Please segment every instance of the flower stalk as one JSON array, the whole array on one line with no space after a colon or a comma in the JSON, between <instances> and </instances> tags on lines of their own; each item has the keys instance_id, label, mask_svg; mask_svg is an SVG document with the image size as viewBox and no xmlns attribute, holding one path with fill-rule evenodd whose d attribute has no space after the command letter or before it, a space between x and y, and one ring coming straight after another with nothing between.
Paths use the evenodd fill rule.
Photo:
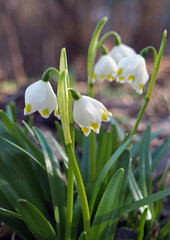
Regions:
<instances>
[{"instance_id":1,"label":"flower stalk","mask_svg":"<svg viewBox=\"0 0 170 240\"><path fill-rule=\"evenodd\" d=\"M136 132L140 122L141 122L142 119L145 112L147 106L152 94L153 88L154 87L158 72L163 55L166 44L167 36L167 32L168 31L164 30L162 40L158 54L155 60L155 62L153 72L151 78L150 83L145 99L143 106L142 106L137 118L136 122L131 132L130 136L133 136Z\"/></svg>"}]
</instances>

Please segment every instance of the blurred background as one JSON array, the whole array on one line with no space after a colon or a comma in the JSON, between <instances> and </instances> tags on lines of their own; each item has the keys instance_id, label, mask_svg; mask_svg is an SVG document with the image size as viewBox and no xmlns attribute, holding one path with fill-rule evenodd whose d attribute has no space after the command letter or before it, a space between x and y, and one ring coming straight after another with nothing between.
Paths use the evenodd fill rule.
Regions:
<instances>
[{"instance_id":1,"label":"blurred background","mask_svg":"<svg viewBox=\"0 0 170 240\"><path fill-rule=\"evenodd\" d=\"M70 76L77 84L77 88L83 93L87 93L87 77L86 66L88 46L94 29L98 22L102 17L107 16L108 20L103 30L102 34L112 30L117 31L121 36L124 43L131 46L138 52L145 47L150 45L155 47L158 51L161 42L163 30L166 29L170 32L170 0L65 0L0 0L0 108L5 108L6 104L14 100L17 104L17 109L20 114L20 118L23 119L24 97L24 92L27 85L36 80L40 79L44 70L49 67L58 67L61 48L65 47L67 52ZM132 128L146 92L148 84L144 89L144 94L140 96L134 92L128 84L122 85L105 81L103 85L97 83L95 87L97 99L102 99L105 104L114 113L114 117L116 117L130 129ZM170 41L167 41L164 57L160 69L152 98L146 112L143 123L140 124L139 131L145 128L146 124L151 123L153 131L163 127L165 128L165 136L170 135L169 117L170 105ZM150 74L152 73L153 65L153 55L151 52L147 57L147 67ZM114 45L114 41L113 37L110 37L104 42L110 50Z\"/></svg>"},{"instance_id":2,"label":"blurred background","mask_svg":"<svg viewBox=\"0 0 170 240\"><path fill-rule=\"evenodd\" d=\"M164 29L170 30L170 0L102 0L23 0L0 0L0 82L9 79L13 79L17 82L26 84L27 78L33 78L40 77L44 69L50 66L58 66L59 56L61 48L65 47L67 51L69 66L77 68L78 79L81 81L86 79L86 63L87 51L93 30L100 19L104 16L108 16L108 21L104 29L104 33L110 30L115 30L121 35L123 42L133 47L138 52L146 46L151 45L158 49L162 38L162 33ZM114 42L111 36L105 43L112 49ZM170 54L170 43L168 43L165 51L165 55Z\"/></svg>"}]
</instances>

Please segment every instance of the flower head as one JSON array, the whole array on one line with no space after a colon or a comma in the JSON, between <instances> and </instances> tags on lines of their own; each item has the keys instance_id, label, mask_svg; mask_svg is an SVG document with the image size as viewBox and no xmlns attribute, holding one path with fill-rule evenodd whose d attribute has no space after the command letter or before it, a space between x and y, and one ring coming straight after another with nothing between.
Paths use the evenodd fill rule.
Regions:
<instances>
[{"instance_id":1,"label":"flower head","mask_svg":"<svg viewBox=\"0 0 170 240\"><path fill-rule=\"evenodd\" d=\"M101 121L106 121L106 122L110 120L108 116L110 115L111 116L112 115L105 107L102 103L90 97L86 96L83 96L76 101L75 100L73 111L73 116L75 121L82 129L83 132L87 137L91 131L92 130L97 133L99 133L100 128L101 124Z\"/></svg>"},{"instance_id":2,"label":"flower head","mask_svg":"<svg viewBox=\"0 0 170 240\"><path fill-rule=\"evenodd\" d=\"M147 71L146 66L145 60L142 56L137 54L137 55L129 57L125 57L121 59L118 65L118 70L115 76L114 74L114 77L116 77L116 81L122 83L127 82L131 84L133 89L136 90L137 93L142 94L143 90L142 90L144 85L148 80L149 79L149 75Z\"/></svg>"},{"instance_id":3,"label":"flower head","mask_svg":"<svg viewBox=\"0 0 170 240\"><path fill-rule=\"evenodd\" d=\"M53 110L54 112L55 108L56 110L58 105L56 96L49 82L45 82L41 80L38 81L32 84L26 89L25 96L25 102L24 115L26 115L36 112L34 111L38 111L41 115L42 117L47 118L49 117Z\"/></svg>"},{"instance_id":4,"label":"flower head","mask_svg":"<svg viewBox=\"0 0 170 240\"><path fill-rule=\"evenodd\" d=\"M114 61L118 64L120 60L124 57L132 56L136 55L136 52L130 47L126 45L121 43L122 44L114 46L110 52L109 51L109 56L111 56Z\"/></svg>"},{"instance_id":5,"label":"flower head","mask_svg":"<svg viewBox=\"0 0 170 240\"><path fill-rule=\"evenodd\" d=\"M103 57L102 55L96 64L94 68L93 78L93 82L98 81L104 81L106 79L110 81L113 81L114 79L115 78L111 75L114 74L117 70L117 66L114 60L108 55L103 55Z\"/></svg>"}]
</instances>

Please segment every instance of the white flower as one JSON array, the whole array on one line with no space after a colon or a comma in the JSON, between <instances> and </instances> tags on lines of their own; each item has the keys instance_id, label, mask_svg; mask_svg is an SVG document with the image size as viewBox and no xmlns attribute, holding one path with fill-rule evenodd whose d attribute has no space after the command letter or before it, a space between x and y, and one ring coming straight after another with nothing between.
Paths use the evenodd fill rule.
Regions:
<instances>
[{"instance_id":1,"label":"white flower","mask_svg":"<svg viewBox=\"0 0 170 240\"><path fill-rule=\"evenodd\" d=\"M53 110L58 109L58 105L56 96L49 82L45 82L41 80L38 81L32 84L26 89L25 96L25 102L24 115L26 115L36 112L34 111L38 111L41 115L42 117L47 118L49 117Z\"/></svg>"},{"instance_id":2,"label":"white flower","mask_svg":"<svg viewBox=\"0 0 170 240\"><path fill-rule=\"evenodd\" d=\"M101 121L105 121L106 122L110 120L108 117L109 115L111 116L112 115L105 107L102 103L94 99L87 96L82 96L79 100L75 101L73 111L73 116L75 121L82 129L83 132L87 137L91 131L92 130L97 133L99 133L100 128L101 124Z\"/></svg>"},{"instance_id":3,"label":"white flower","mask_svg":"<svg viewBox=\"0 0 170 240\"><path fill-rule=\"evenodd\" d=\"M143 90L142 90L144 85L148 80L149 79L149 75L147 71L146 66L145 59L140 55L134 55L136 56L126 57L122 58L119 63L118 66L118 70L116 75L113 76L116 77L116 81L122 83L127 82L131 84L133 88L134 89L135 89L137 93L142 94Z\"/></svg>"},{"instance_id":4,"label":"white flower","mask_svg":"<svg viewBox=\"0 0 170 240\"><path fill-rule=\"evenodd\" d=\"M120 60L124 57L132 56L136 55L136 52L130 47L126 45L121 43L122 44L114 46L110 52L109 51L109 56L111 56L114 61L118 64Z\"/></svg>"},{"instance_id":5,"label":"white flower","mask_svg":"<svg viewBox=\"0 0 170 240\"><path fill-rule=\"evenodd\" d=\"M112 81L116 79L111 75L117 71L117 66L114 60L108 55L103 55L103 57L102 55L96 64L95 64L93 76L93 82L98 81L104 81L106 79L110 81Z\"/></svg>"}]
</instances>

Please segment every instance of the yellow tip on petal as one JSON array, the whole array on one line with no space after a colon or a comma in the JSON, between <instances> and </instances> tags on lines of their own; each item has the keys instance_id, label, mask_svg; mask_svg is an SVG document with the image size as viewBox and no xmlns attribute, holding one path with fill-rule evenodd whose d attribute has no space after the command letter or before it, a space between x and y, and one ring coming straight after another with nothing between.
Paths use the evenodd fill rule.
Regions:
<instances>
[{"instance_id":1,"label":"yellow tip on petal","mask_svg":"<svg viewBox=\"0 0 170 240\"><path fill-rule=\"evenodd\" d=\"M132 83L134 81L135 77L134 75L130 75L128 79L128 81L130 81Z\"/></svg>"},{"instance_id":2,"label":"yellow tip on petal","mask_svg":"<svg viewBox=\"0 0 170 240\"><path fill-rule=\"evenodd\" d=\"M82 127L82 129L83 133L87 136L89 133L90 132L88 128L84 127Z\"/></svg>"},{"instance_id":3,"label":"yellow tip on petal","mask_svg":"<svg viewBox=\"0 0 170 240\"><path fill-rule=\"evenodd\" d=\"M117 73L117 76L121 75L123 71L123 68L120 68Z\"/></svg>"},{"instance_id":4,"label":"yellow tip on petal","mask_svg":"<svg viewBox=\"0 0 170 240\"><path fill-rule=\"evenodd\" d=\"M125 77L119 77L119 80L122 81L123 81Z\"/></svg>"},{"instance_id":5,"label":"yellow tip on petal","mask_svg":"<svg viewBox=\"0 0 170 240\"><path fill-rule=\"evenodd\" d=\"M27 114L30 113L31 109L31 105L29 104L27 104L25 108L25 111Z\"/></svg>"},{"instance_id":6,"label":"yellow tip on petal","mask_svg":"<svg viewBox=\"0 0 170 240\"><path fill-rule=\"evenodd\" d=\"M115 79L110 73L107 77L108 80L110 81L114 81Z\"/></svg>"},{"instance_id":7,"label":"yellow tip on petal","mask_svg":"<svg viewBox=\"0 0 170 240\"><path fill-rule=\"evenodd\" d=\"M112 113L111 112L107 110L107 115L113 116L112 115Z\"/></svg>"},{"instance_id":8,"label":"yellow tip on petal","mask_svg":"<svg viewBox=\"0 0 170 240\"><path fill-rule=\"evenodd\" d=\"M142 89L144 85L143 82L141 85L140 83L139 90L143 90Z\"/></svg>"},{"instance_id":9,"label":"yellow tip on petal","mask_svg":"<svg viewBox=\"0 0 170 240\"><path fill-rule=\"evenodd\" d=\"M105 78L102 74L101 76L101 80L104 81Z\"/></svg>"},{"instance_id":10,"label":"yellow tip on petal","mask_svg":"<svg viewBox=\"0 0 170 240\"><path fill-rule=\"evenodd\" d=\"M49 109L44 109L42 113L44 117L49 116Z\"/></svg>"},{"instance_id":11,"label":"yellow tip on petal","mask_svg":"<svg viewBox=\"0 0 170 240\"><path fill-rule=\"evenodd\" d=\"M93 129L95 131L99 129L99 125L96 123L92 123L91 126Z\"/></svg>"},{"instance_id":12,"label":"yellow tip on petal","mask_svg":"<svg viewBox=\"0 0 170 240\"><path fill-rule=\"evenodd\" d=\"M58 107L56 110L56 115L59 117L60 116Z\"/></svg>"},{"instance_id":13,"label":"yellow tip on petal","mask_svg":"<svg viewBox=\"0 0 170 240\"><path fill-rule=\"evenodd\" d=\"M94 72L93 77L93 79L96 80L97 78L97 76Z\"/></svg>"},{"instance_id":14,"label":"yellow tip on petal","mask_svg":"<svg viewBox=\"0 0 170 240\"><path fill-rule=\"evenodd\" d=\"M108 119L107 115L105 114L107 113L103 113L102 116L103 120L107 121Z\"/></svg>"}]
</instances>

